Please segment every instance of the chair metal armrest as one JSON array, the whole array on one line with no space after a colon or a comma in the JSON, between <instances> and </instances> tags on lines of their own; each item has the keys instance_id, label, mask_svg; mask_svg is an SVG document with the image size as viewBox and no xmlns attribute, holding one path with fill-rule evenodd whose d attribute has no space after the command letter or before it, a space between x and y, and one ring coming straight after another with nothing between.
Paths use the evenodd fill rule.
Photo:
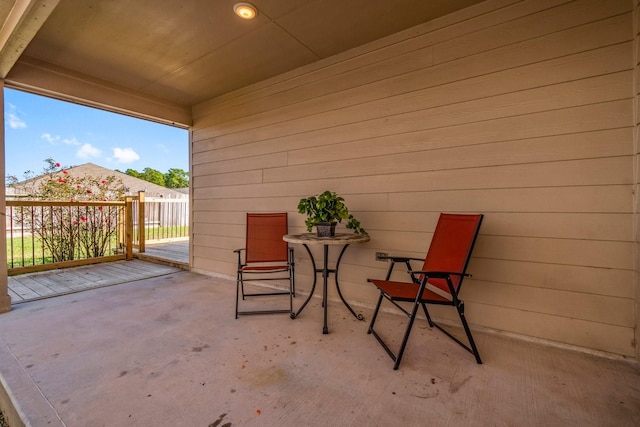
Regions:
<instances>
[{"instance_id":1,"label":"chair metal armrest","mask_svg":"<svg viewBox=\"0 0 640 427\"><path fill-rule=\"evenodd\" d=\"M242 248L232 251L235 253L237 253L238 257L238 270L239 270L245 266L247 264L243 264L242 261L242 252L247 250L245 249L247 248Z\"/></svg>"},{"instance_id":2,"label":"chair metal armrest","mask_svg":"<svg viewBox=\"0 0 640 427\"><path fill-rule=\"evenodd\" d=\"M421 284L421 289L424 289L429 279L437 278L438 279L445 279L449 292L452 295L454 303L458 304L457 303L457 290L455 289L450 276L469 277L472 275L468 274L463 274L458 272L436 271L414 271L410 273L413 281L417 284ZM422 276L422 280L420 280L419 276Z\"/></svg>"},{"instance_id":3,"label":"chair metal armrest","mask_svg":"<svg viewBox=\"0 0 640 427\"><path fill-rule=\"evenodd\" d=\"M396 256L385 255L377 257L380 260L390 260L393 262L406 262L414 260L415 261L424 261L424 258L420 258L408 257Z\"/></svg>"},{"instance_id":4,"label":"chair metal armrest","mask_svg":"<svg viewBox=\"0 0 640 427\"><path fill-rule=\"evenodd\" d=\"M425 275L429 277L430 278L445 278L449 276L471 277L471 274L466 273L464 274L458 272L436 271L412 271L411 275Z\"/></svg>"},{"instance_id":5,"label":"chair metal armrest","mask_svg":"<svg viewBox=\"0 0 640 427\"><path fill-rule=\"evenodd\" d=\"M390 260L391 262L389 266L385 280L389 280L396 263L404 263L407 269L407 273L411 276L412 268L410 262L414 260L417 261L424 261L420 258L407 257L399 256L390 256L386 255L388 256L384 256L377 258L383 260Z\"/></svg>"}]
</instances>

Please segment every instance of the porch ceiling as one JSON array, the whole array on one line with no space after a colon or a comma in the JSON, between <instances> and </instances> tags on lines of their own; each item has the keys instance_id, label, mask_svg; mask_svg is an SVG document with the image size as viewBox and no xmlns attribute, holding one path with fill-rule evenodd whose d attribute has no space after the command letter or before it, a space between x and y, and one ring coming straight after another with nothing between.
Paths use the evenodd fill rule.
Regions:
<instances>
[{"instance_id":1,"label":"porch ceiling","mask_svg":"<svg viewBox=\"0 0 640 427\"><path fill-rule=\"evenodd\" d=\"M65 92L64 85L48 83L33 74L44 73L71 76L76 80L152 98L175 106L188 107L234 90L350 49L480 2L478 0L251 0L259 11L257 18L251 21L242 20L233 14L234 0L3 0L0 9L0 77L5 78L8 85L52 93Z\"/></svg>"}]
</instances>

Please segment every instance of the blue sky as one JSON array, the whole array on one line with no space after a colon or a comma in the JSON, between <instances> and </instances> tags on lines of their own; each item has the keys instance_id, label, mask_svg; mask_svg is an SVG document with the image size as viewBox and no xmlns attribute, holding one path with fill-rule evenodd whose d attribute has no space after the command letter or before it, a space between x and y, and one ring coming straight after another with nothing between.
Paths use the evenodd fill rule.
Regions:
<instances>
[{"instance_id":1,"label":"blue sky","mask_svg":"<svg viewBox=\"0 0 640 427\"><path fill-rule=\"evenodd\" d=\"M13 175L22 180L26 171L30 170L39 175L46 165L44 159L51 158L65 166L79 165L89 162L111 169L125 170L129 168L141 171L148 166L165 174L169 168L178 168L188 171L188 131L177 128L35 95L5 88L5 155L6 175Z\"/></svg>"}]
</instances>

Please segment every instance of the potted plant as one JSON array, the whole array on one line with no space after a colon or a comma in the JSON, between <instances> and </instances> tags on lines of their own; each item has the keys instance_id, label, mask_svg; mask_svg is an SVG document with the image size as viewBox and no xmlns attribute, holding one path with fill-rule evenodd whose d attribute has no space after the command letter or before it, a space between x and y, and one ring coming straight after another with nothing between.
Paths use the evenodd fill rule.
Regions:
<instances>
[{"instance_id":1,"label":"potted plant","mask_svg":"<svg viewBox=\"0 0 640 427\"><path fill-rule=\"evenodd\" d=\"M357 234L367 235L368 233L361 227L360 223L349 211L342 197L338 196L335 192L327 191L320 194L300 199L298 206L298 212L307 215L305 222L308 232L312 231L313 226L316 226L318 235L320 237L334 236L336 223L343 220L347 220L346 227L353 230Z\"/></svg>"}]
</instances>

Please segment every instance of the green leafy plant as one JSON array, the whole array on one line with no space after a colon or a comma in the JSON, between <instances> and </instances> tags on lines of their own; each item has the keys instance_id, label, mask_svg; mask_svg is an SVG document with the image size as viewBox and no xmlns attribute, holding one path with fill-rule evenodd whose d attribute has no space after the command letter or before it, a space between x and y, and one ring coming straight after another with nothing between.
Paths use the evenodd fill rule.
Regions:
<instances>
[{"instance_id":1,"label":"green leafy plant","mask_svg":"<svg viewBox=\"0 0 640 427\"><path fill-rule=\"evenodd\" d=\"M76 259L98 257L105 255L112 241L117 235L120 224L117 207L99 205L100 202L124 199L124 188L121 180L113 176L103 177L75 176L64 167L50 158L45 160L47 164L41 177L31 179L24 189L25 194L23 198L27 200L54 202L72 202L68 205L62 204L41 204L17 208L13 215L13 222L37 237L41 243L41 248L50 254L54 262L68 261Z\"/></svg>"},{"instance_id":2,"label":"green leafy plant","mask_svg":"<svg viewBox=\"0 0 640 427\"><path fill-rule=\"evenodd\" d=\"M347 207L344 203L344 199L333 192L327 190L320 194L300 199L297 207L299 213L308 215L305 221L307 227L307 231L311 231L313 227L321 223L327 223L342 222L342 220L347 220L346 227L353 230L356 234L369 235L361 226L361 223L350 213Z\"/></svg>"}]
</instances>

